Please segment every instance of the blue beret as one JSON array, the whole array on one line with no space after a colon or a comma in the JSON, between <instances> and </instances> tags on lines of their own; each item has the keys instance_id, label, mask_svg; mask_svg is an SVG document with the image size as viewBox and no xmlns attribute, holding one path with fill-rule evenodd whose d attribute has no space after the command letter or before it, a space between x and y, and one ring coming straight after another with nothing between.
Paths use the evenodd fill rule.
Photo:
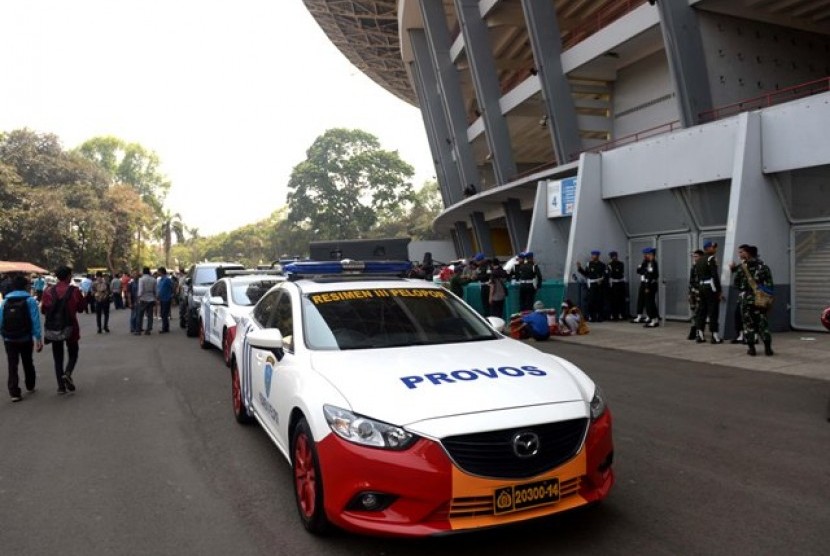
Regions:
<instances>
[{"instance_id":1,"label":"blue beret","mask_svg":"<svg viewBox=\"0 0 830 556\"><path fill-rule=\"evenodd\" d=\"M709 240L708 240L703 244L703 248L705 249L709 249L711 247L717 247L717 243L713 241Z\"/></svg>"},{"instance_id":2,"label":"blue beret","mask_svg":"<svg viewBox=\"0 0 830 556\"><path fill-rule=\"evenodd\" d=\"M593 256L598 256L602 253L598 250L593 250L589 253Z\"/></svg>"},{"instance_id":3,"label":"blue beret","mask_svg":"<svg viewBox=\"0 0 830 556\"><path fill-rule=\"evenodd\" d=\"M477 253L474 258L474 260L479 261L481 261L485 259L485 255L482 253Z\"/></svg>"},{"instance_id":4,"label":"blue beret","mask_svg":"<svg viewBox=\"0 0 830 556\"><path fill-rule=\"evenodd\" d=\"M647 248L643 248L642 251L645 254L654 254L656 251L657 250L653 247L645 247Z\"/></svg>"},{"instance_id":5,"label":"blue beret","mask_svg":"<svg viewBox=\"0 0 830 556\"><path fill-rule=\"evenodd\" d=\"M616 251L610 251L609 254L609 256L614 257L618 256L618 252Z\"/></svg>"},{"instance_id":6,"label":"blue beret","mask_svg":"<svg viewBox=\"0 0 830 556\"><path fill-rule=\"evenodd\" d=\"M521 258L525 258L526 257L526 253L524 252L519 252L517 255L517 257Z\"/></svg>"},{"instance_id":7,"label":"blue beret","mask_svg":"<svg viewBox=\"0 0 830 556\"><path fill-rule=\"evenodd\" d=\"M533 258L533 252L528 251L528 252L525 253L525 257L528 258Z\"/></svg>"}]
</instances>

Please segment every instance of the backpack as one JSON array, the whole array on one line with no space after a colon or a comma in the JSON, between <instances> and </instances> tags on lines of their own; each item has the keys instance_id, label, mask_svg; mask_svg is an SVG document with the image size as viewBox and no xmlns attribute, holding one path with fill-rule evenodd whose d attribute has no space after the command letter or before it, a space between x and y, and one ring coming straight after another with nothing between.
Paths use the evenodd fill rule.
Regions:
<instances>
[{"instance_id":1,"label":"backpack","mask_svg":"<svg viewBox=\"0 0 830 556\"><path fill-rule=\"evenodd\" d=\"M13 341L30 340L32 332L32 324L28 304L28 297L12 297L6 299L3 309L3 319L2 334L6 341Z\"/></svg>"},{"instance_id":2,"label":"backpack","mask_svg":"<svg viewBox=\"0 0 830 556\"><path fill-rule=\"evenodd\" d=\"M62 298L58 298L56 289L52 289L53 297L53 303L46 315L44 326L44 336L47 341L63 341L71 338L73 331L73 324L70 317L68 307L68 301L73 294L74 286L69 286L67 290Z\"/></svg>"}]
</instances>

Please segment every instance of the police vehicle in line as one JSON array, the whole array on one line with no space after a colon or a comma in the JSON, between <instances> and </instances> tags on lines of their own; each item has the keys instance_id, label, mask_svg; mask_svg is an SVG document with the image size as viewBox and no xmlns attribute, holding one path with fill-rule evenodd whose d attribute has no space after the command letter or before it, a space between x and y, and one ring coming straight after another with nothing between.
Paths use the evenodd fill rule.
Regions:
<instances>
[{"instance_id":1,"label":"police vehicle in line","mask_svg":"<svg viewBox=\"0 0 830 556\"><path fill-rule=\"evenodd\" d=\"M220 278L223 271L232 270L244 270L244 266L238 263L216 262L203 262L192 265L180 285L179 310L180 326L185 329L187 337L194 337L198 335L198 329L199 315L202 298L213 284Z\"/></svg>"},{"instance_id":2,"label":"police vehicle in line","mask_svg":"<svg viewBox=\"0 0 830 556\"><path fill-rule=\"evenodd\" d=\"M502 525L565 511L606 498L614 481L611 417L603 392L585 373L569 362L499 333L505 322L493 317L486 320L450 292L427 281L398 278L409 270L409 263L302 262L286 266L287 279L270 290L238 325L231 363L233 412L240 423L258 422L292 466L296 506L303 525L311 533L323 533L333 525L352 532L406 536L423 536Z\"/></svg>"},{"instance_id":3,"label":"police vehicle in line","mask_svg":"<svg viewBox=\"0 0 830 556\"><path fill-rule=\"evenodd\" d=\"M224 276L211 286L199 307L199 344L204 350L214 346L222 349L226 364L230 366L230 350L235 334L237 322L244 316L248 315L257 301L270 289L283 279L281 270L232 270L224 271Z\"/></svg>"}]
</instances>

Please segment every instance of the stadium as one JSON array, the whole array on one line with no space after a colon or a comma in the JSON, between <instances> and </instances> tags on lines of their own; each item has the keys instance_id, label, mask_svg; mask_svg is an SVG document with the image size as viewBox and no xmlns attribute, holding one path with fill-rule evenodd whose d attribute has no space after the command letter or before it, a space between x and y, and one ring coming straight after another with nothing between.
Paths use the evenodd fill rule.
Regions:
<instances>
[{"instance_id":1,"label":"stadium","mask_svg":"<svg viewBox=\"0 0 830 556\"><path fill-rule=\"evenodd\" d=\"M481 252L502 257L531 249L546 278L562 279L571 294L578 287L573 278L576 261L586 262L590 250L619 251L633 283L643 247L656 247L661 272L660 309L666 319L688 319L687 289L692 251L708 240L717 241L722 264L734 260L738 244L754 244L774 273L776 302L770 321L773 329L823 330L818 316L830 300L830 87L830 0L304 0L306 7L329 38L353 64L385 89L421 110L445 208L433 225L452 236L459 257ZM737 292L728 286L719 321L729 336ZM723 283L731 284L727 263L721 265Z\"/></svg>"}]
</instances>

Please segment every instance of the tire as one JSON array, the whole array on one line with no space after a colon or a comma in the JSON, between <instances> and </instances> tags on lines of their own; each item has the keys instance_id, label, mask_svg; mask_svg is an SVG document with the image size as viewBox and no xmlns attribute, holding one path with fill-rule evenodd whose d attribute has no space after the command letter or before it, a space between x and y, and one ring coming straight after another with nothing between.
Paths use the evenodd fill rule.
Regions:
<instances>
[{"instance_id":1,"label":"tire","mask_svg":"<svg viewBox=\"0 0 830 556\"><path fill-rule=\"evenodd\" d=\"M198 319L190 315L190 310L188 310L187 320L186 335L189 337L195 337L198 335L199 323Z\"/></svg>"},{"instance_id":2,"label":"tire","mask_svg":"<svg viewBox=\"0 0 830 556\"><path fill-rule=\"evenodd\" d=\"M199 318L198 325L198 340L200 348L207 350L211 348L211 344L206 339L203 321Z\"/></svg>"},{"instance_id":3,"label":"tire","mask_svg":"<svg viewBox=\"0 0 830 556\"><path fill-rule=\"evenodd\" d=\"M294 429L292 437L292 469L294 481L294 490L296 506L303 525L308 532L317 535L323 535L331 531L331 526L325 513L322 478L315 444L309 427L305 418L301 418Z\"/></svg>"},{"instance_id":4,"label":"tire","mask_svg":"<svg viewBox=\"0 0 830 556\"><path fill-rule=\"evenodd\" d=\"M250 424L254 421L253 417L249 414L242 401L241 382L238 369L235 361L233 361L231 365L232 393L232 406L235 419L240 424L246 425Z\"/></svg>"}]
</instances>

